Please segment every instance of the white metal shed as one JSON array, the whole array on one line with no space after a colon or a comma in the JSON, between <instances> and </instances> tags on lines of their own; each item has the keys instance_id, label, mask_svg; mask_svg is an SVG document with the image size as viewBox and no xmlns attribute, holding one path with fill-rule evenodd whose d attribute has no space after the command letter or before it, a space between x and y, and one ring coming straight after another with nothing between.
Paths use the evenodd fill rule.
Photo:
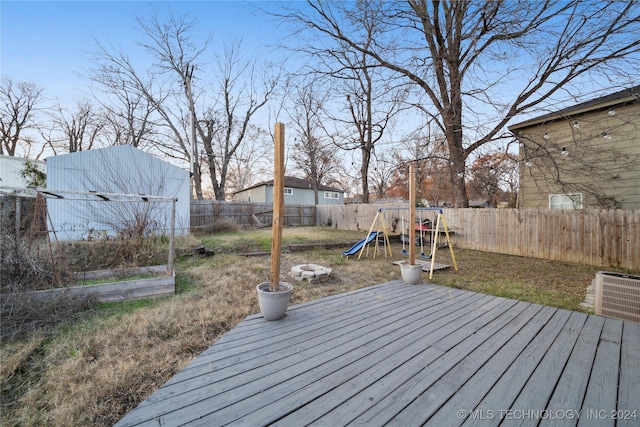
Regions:
<instances>
[{"instance_id":1,"label":"white metal shed","mask_svg":"<svg viewBox=\"0 0 640 427\"><path fill-rule=\"evenodd\" d=\"M60 155L47 158L47 189L84 192L136 194L176 198L176 235L188 234L190 217L190 199L189 172L129 145L122 145L112 147ZM144 227L147 233L165 233L169 228L171 217L171 203L139 200L130 202L112 201L99 197L102 201L83 201L59 199L48 199L47 203L53 230L59 240L77 240L102 236L112 236L131 228Z\"/></svg>"},{"instance_id":2,"label":"white metal shed","mask_svg":"<svg viewBox=\"0 0 640 427\"><path fill-rule=\"evenodd\" d=\"M0 186L5 187L27 187L27 180L22 176L22 172L24 171L27 161L35 164L38 169L43 172L46 172L46 166L45 162L38 160L34 160L12 156L0 155Z\"/></svg>"}]
</instances>

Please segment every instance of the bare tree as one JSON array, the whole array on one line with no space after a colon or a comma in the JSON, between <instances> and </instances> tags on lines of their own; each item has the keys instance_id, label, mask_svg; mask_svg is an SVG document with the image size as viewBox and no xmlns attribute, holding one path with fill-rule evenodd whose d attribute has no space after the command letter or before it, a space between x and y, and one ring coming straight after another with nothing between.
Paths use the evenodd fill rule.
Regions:
<instances>
[{"instance_id":1,"label":"bare tree","mask_svg":"<svg viewBox=\"0 0 640 427\"><path fill-rule=\"evenodd\" d=\"M104 116L104 125L107 130L104 135L108 138L107 145L131 145L138 148L142 148L153 141L155 123L153 119L154 108L152 102L146 97L144 92L132 87L130 79L120 70L116 71L109 67L98 67L90 77L98 86L99 94L95 94L96 101L100 103Z\"/></svg>"},{"instance_id":2,"label":"bare tree","mask_svg":"<svg viewBox=\"0 0 640 427\"><path fill-rule=\"evenodd\" d=\"M391 184L391 180L395 172L396 164L390 159L393 157L388 155L389 159L385 158L388 156L376 156L373 163L373 169L371 172L371 177L370 181L375 195L378 199L382 198L386 196Z\"/></svg>"},{"instance_id":3,"label":"bare tree","mask_svg":"<svg viewBox=\"0 0 640 427\"><path fill-rule=\"evenodd\" d=\"M241 145L245 142L251 123L255 116L270 100L278 86L279 77L261 69L257 60L246 60L241 53L241 42L235 42L224 45L222 54L217 57L218 77L213 99L218 101L197 124L198 133L203 141L204 151L209 174L216 200L225 200L227 175L230 163Z\"/></svg>"},{"instance_id":4,"label":"bare tree","mask_svg":"<svg viewBox=\"0 0 640 427\"><path fill-rule=\"evenodd\" d=\"M319 204L318 190L328 176L338 165L336 154L337 149L331 142L324 133L322 114L329 96L329 92L320 90L314 85L314 81L302 81L300 85L291 89L291 106L289 115L293 123L294 142L291 157L296 168L301 171L305 178L311 182L315 197L315 205Z\"/></svg>"},{"instance_id":5,"label":"bare tree","mask_svg":"<svg viewBox=\"0 0 640 427\"><path fill-rule=\"evenodd\" d=\"M432 129L431 122L427 122L423 128L407 136L401 144L404 149L396 151L393 155L394 173L391 179L389 194L398 197L408 198L409 164L413 163L416 168L416 186L418 199L425 200L431 205L440 206L451 203L453 193L449 178L452 166L446 152L446 143L443 137Z\"/></svg>"},{"instance_id":6,"label":"bare tree","mask_svg":"<svg viewBox=\"0 0 640 427\"><path fill-rule=\"evenodd\" d=\"M582 78L587 78L598 72L609 71L620 77L622 70L638 70L640 15L637 1L572 0L532 2L528 0L501 2L433 0L409 0L407 1L338 3L321 1L310 1L300 10L291 9L280 16L298 23L302 30L309 29L317 39L328 38L337 47L345 46L366 56L371 66L383 67L397 73L419 88L425 99L415 105L435 120L445 137L451 162L450 181L455 192L454 206L468 207L464 176L465 164L471 153L486 144L502 137L505 125L515 116L541 106ZM355 22L352 18L362 3L368 3L373 21L364 19ZM359 37L370 22L375 22L378 30L374 43Z\"/></svg>"},{"instance_id":7,"label":"bare tree","mask_svg":"<svg viewBox=\"0 0 640 427\"><path fill-rule=\"evenodd\" d=\"M47 139L47 143L56 153L56 148L64 148L65 151L70 153L90 150L98 140L104 125L102 121L102 117L95 111L93 105L87 100L82 100L77 103L76 111L71 113L64 111L60 106L53 118L53 134L60 136Z\"/></svg>"},{"instance_id":8,"label":"bare tree","mask_svg":"<svg viewBox=\"0 0 640 427\"><path fill-rule=\"evenodd\" d=\"M215 197L224 201L227 170L239 147L245 142L250 125L257 112L265 106L277 87L278 78L260 73L257 60L243 60L239 42L224 46L223 53L216 58L217 68L212 85L205 85L206 73L204 61L209 48L210 39L198 40L195 33L196 21L171 13L163 19L155 15L137 21L145 38L140 45L154 61L152 67L145 71L136 66L127 53L108 48L98 43L97 56L100 64L92 78L114 95L126 111L108 117L120 119L111 121L112 126L129 125L128 134L136 142L152 137L154 148L171 157L187 160L190 164L196 198L202 199L203 174L210 177Z\"/></svg>"},{"instance_id":9,"label":"bare tree","mask_svg":"<svg viewBox=\"0 0 640 427\"><path fill-rule=\"evenodd\" d=\"M360 175L362 198L363 203L369 203L369 171L376 144L381 141L392 119L398 111L399 102L393 102L386 108L380 108L380 104L385 104L383 97L376 89L380 87L373 78L367 66L363 64L360 70L354 70L354 80L350 86L352 91L346 95L346 106L348 113L345 119L338 116L332 117L335 122L346 124L352 131L346 136L337 135L333 141L340 149L350 151L355 150L359 151L361 160L360 167ZM385 88L382 93L389 94ZM379 79L378 83L384 81Z\"/></svg>"},{"instance_id":10,"label":"bare tree","mask_svg":"<svg viewBox=\"0 0 640 427\"><path fill-rule=\"evenodd\" d=\"M154 111L153 120L156 131L164 135L158 135L154 142L154 147L170 157L185 159L192 165L192 170L196 197L202 199L202 184L197 153L197 141L193 141L193 133L188 131L189 121L197 122L194 103L193 71L208 45L208 40L203 41L199 46L194 43L196 21L170 13L165 21L156 15L144 19L139 18L138 23L146 39L139 44L155 61L150 70L143 70L135 64L128 53L97 43L96 58L99 66L93 73L92 80L102 85L108 91L115 92L120 99L144 99L145 103L139 113L138 118L140 122L150 120L146 116L150 111Z\"/></svg>"},{"instance_id":11,"label":"bare tree","mask_svg":"<svg viewBox=\"0 0 640 427\"><path fill-rule=\"evenodd\" d=\"M391 125L393 120L402 109L402 103L407 94L407 89L391 71L377 65L365 52L339 40L332 44L327 44L315 36L305 44L288 43L286 47L310 57L319 59L308 64L302 72L314 76L318 79L331 79L332 93L341 98L338 108L326 109L326 114L336 127L333 131L328 131L336 145L342 150L357 152L360 158L358 176L360 183L363 203L369 203L369 171L376 144L381 141ZM353 9L340 9L345 12L342 18L355 30L352 34L355 44L367 47L375 46L379 37L383 34L383 29L379 24L377 12L370 2L355 2ZM295 37L304 39L304 34L300 31ZM295 18L304 21L303 16L294 14Z\"/></svg>"},{"instance_id":12,"label":"bare tree","mask_svg":"<svg viewBox=\"0 0 640 427\"><path fill-rule=\"evenodd\" d=\"M0 94L2 99L0 107L0 129L1 135L0 154L4 155L15 156L16 152L20 145L25 145L25 151L29 152L31 147L31 140L25 135L25 131L35 128L34 115L44 100L43 95L43 89L37 87L34 83L22 82L16 83L10 78L3 78L0 87Z\"/></svg>"},{"instance_id":13,"label":"bare tree","mask_svg":"<svg viewBox=\"0 0 640 427\"><path fill-rule=\"evenodd\" d=\"M268 132L263 129L251 124L248 129L246 141L238 147L231 159L227 171L226 192L235 191L247 188L256 183L260 178L272 175L273 156L272 139Z\"/></svg>"},{"instance_id":14,"label":"bare tree","mask_svg":"<svg viewBox=\"0 0 640 427\"><path fill-rule=\"evenodd\" d=\"M480 199L485 199L491 207L497 207L500 202L506 202L515 208L515 197L517 193L517 177L518 163L516 158L512 155L503 151L494 151L480 156L476 158L469 169L469 175L467 178L467 190L470 197Z\"/></svg>"}]
</instances>

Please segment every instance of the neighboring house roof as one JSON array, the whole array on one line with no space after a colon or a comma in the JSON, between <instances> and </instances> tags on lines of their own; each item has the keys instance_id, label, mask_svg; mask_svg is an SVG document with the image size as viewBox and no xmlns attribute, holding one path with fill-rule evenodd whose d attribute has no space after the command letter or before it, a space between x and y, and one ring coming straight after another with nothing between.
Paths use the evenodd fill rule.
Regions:
<instances>
[{"instance_id":1,"label":"neighboring house roof","mask_svg":"<svg viewBox=\"0 0 640 427\"><path fill-rule=\"evenodd\" d=\"M637 102L640 97L640 85L597 98L547 114L534 118L509 126L509 131L513 131L542 123L548 122L573 116L595 110L633 102Z\"/></svg>"},{"instance_id":2,"label":"neighboring house roof","mask_svg":"<svg viewBox=\"0 0 640 427\"><path fill-rule=\"evenodd\" d=\"M308 189L312 189L312 182L307 180L298 178L285 176L284 179L284 186L290 188ZM234 194L244 191L263 186L274 186L274 181L272 178L271 180L262 182L254 185L250 187L235 191ZM344 191L339 189L324 185L319 185L317 190L326 191L332 191L344 193Z\"/></svg>"}]
</instances>

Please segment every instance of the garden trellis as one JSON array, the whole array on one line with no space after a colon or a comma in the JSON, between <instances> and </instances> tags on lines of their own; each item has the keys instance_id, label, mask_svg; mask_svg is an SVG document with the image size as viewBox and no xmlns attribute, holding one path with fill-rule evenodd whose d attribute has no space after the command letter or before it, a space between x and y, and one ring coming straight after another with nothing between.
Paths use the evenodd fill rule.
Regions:
<instances>
[{"instance_id":1,"label":"garden trellis","mask_svg":"<svg viewBox=\"0 0 640 427\"><path fill-rule=\"evenodd\" d=\"M174 244L176 220L176 203L178 199L174 197L152 195L148 194L133 194L92 191L78 191L35 188L24 188L0 187L0 194L16 197L16 203L18 207L20 198L37 198L39 194L44 198L59 204L62 202L64 210L71 214L89 217L94 212L109 213L106 204L115 205L125 205L128 209L116 211L121 215L131 214L132 218L118 218L123 229L134 224L141 219L136 217L136 212L144 212L151 223L141 224L147 226L146 232L168 235L169 239L168 271L172 273L174 264ZM90 218L81 218L86 226L83 239L104 238L114 237L117 233L117 229L107 229L108 224L103 224L104 228L97 232L94 226L100 223L100 219ZM50 217L49 206L46 206L46 231L49 241L58 239L58 234L61 230L54 227ZM155 221L154 216L167 216L165 210L158 207L164 204L171 204L168 227L161 221ZM98 204L103 207L93 210L78 207L78 203L93 205ZM19 227L19 209L17 207L16 231ZM144 209L136 209L136 206L144 206ZM36 202L36 209L40 209L39 204ZM72 224L75 229L78 225Z\"/></svg>"}]
</instances>

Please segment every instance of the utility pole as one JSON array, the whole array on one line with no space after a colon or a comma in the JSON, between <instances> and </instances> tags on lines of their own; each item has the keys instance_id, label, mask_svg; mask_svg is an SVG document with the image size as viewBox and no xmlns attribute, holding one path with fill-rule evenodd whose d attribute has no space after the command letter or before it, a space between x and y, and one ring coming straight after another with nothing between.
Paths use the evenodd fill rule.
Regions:
<instances>
[{"instance_id":1,"label":"utility pole","mask_svg":"<svg viewBox=\"0 0 640 427\"><path fill-rule=\"evenodd\" d=\"M195 183L197 148L195 114L195 109L191 83L195 66L187 64L185 78L185 84L189 103L190 117L191 139L190 169L190 176L191 196L193 197L196 192Z\"/></svg>"}]
</instances>

